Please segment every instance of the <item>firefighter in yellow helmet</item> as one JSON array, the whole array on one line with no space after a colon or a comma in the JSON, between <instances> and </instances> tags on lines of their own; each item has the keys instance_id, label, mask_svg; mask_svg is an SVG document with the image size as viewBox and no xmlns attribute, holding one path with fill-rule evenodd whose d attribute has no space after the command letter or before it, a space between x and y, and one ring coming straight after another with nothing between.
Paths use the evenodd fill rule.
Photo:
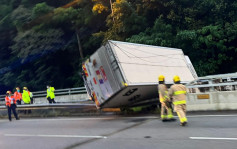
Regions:
<instances>
[{"instance_id":1,"label":"firefighter in yellow helmet","mask_svg":"<svg viewBox=\"0 0 237 149\"><path fill-rule=\"evenodd\" d=\"M186 90L187 90L185 86L180 83L180 77L176 75L177 76L174 76L173 80L175 84L170 87L169 94L170 97L173 98L172 103L173 101L174 109L177 113L178 116L180 120L180 124L181 126L185 126L187 124L186 111Z\"/></svg>"},{"instance_id":2,"label":"firefighter in yellow helmet","mask_svg":"<svg viewBox=\"0 0 237 149\"><path fill-rule=\"evenodd\" d=\"M161 120L163 121L172 120L176 120L173 118L172 109L170 103L170 99L168 95L168 90L166 85L165 84L165 77L162 75L161 74L158 78L159 82L158 89L159 93L159 97L161 105Z\"/></svg>"}]
</instances>

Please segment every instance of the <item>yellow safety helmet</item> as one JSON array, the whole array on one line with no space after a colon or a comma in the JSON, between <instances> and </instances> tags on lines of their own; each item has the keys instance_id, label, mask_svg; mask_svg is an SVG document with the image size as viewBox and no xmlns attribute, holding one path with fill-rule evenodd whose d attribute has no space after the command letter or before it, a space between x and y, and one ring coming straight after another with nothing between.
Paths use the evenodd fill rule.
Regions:
<instances>
[{"instance_id":1,"label":"yellow safety helmet","mask_svg":"<svg viewBox=\"0 0 237 149\"><path fill-rule=\"evenodd\" d=\"M24 90L28 88L27 87L23 87Z\"/></svg>"},{"instance_id":2,"label":"yellow safety helmet","mask_svg":"<svg viewBox=\"0 0 237 149\"><path fill-rule=\"evenodd\" d=\"M11 91L7 91L6 94L11 94Z\"/></svg>"},{"instance_id":3,"label":"yellow safety helmet","mask_svg":"<svg viewBox=\"0 0 237 149\"><path fill-rule=\"evenodd\" d=\"M180 81L180 77L176 75L173 77L173 81L176 82Z\"/></svg>"},{"instance_id":4,"label":"yellow safety helmet","mask_svg":"<svg viewBox=\"0 0 237 149\"><path fill-rule=\"evenodd\" d=\"M164 81L165 79L164 75L159 75L158 80L160 81Z\"/></svg>"}]
</instances>

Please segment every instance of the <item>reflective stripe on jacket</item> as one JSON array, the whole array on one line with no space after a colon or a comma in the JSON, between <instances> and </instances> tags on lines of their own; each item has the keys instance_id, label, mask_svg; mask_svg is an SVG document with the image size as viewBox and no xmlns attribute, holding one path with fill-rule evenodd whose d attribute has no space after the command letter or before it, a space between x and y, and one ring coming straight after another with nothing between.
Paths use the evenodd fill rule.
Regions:
<instances>
[{"instance_id":1,"label":"reflective stripe on jacket","mask_svg":"<svg viewBox=\"0 0 237 149\"><path fill-rule=\"evenodd\" d=\"M176 105L182 104L186 104L186 92L187 94L186 89L186 87L184 85L180 84L176 84L172 85L169 91L170 98L171 96L173 99L173 104Z\"/></svg>"},{"instance_id":2,"label":"reflective stripe on jacket","mask_svg":"<svg viewBox=\"0 0 237 149\"><path fill-rule=\"evenodd\" d=\"M159 96L160 102L162 102L169 101L168 90L165 84L159 84L158 87L159 92Z\"/></svg>"},{"instance_id":3,"label":"reflective stripe on jacket","mask_svg":"<svg viewBox=\"0 0 237 149\"><path fill-rule=\"evenodd\" d=\"M16 104L16 99L15 101L14 96L9 96L11 97L7 96L5 98L6 106L9 106L10 108L11 104Z\"/></svg>"},{"instance_id":4,"label":"reflective stripe on jacket","mask_svg":"<svg viewBox=\"0 0 237 149\"><path fill-rule=\"evenodd\" d=\"M33 97L33 93L29 91L28 92L28 93L31 99Z\"/></svg>"}]
</instances>

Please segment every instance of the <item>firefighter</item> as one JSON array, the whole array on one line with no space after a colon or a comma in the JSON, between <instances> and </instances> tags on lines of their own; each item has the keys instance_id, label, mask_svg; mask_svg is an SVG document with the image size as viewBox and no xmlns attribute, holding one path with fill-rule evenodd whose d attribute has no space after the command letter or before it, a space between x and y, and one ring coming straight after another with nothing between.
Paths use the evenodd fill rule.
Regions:
<instances>
[{"instance_id":1,"label":"firefighter","mask_svg":"<svg viewBox=\"0 0 237 149\"><path fill-rule=\"evenodd\" d=\"M54 87L52 87L49 85L47 85L47 96L46 97L50 104L52 103L56 103L54 99L55 99L55 96L54 91L55 91Z\"/></svg>"},{"instance_id":2,"label":"firefighter","mask_svg":"<svg viewBox=\"0 0 237 149\"><path fill-rule=\"evenodd\" d=\"M174 110L175 110L180 120L180 124L181 126L185 126L187 124L186 111L186 90L187 90L185 86L180 83L180 77L176 75L176 76L173 77L173 80L175 84L170 87L169 94L170 97L173 98L173 102L172 100L174 106Z\"/></svg>"},{"instance_id":3,"label":"firefighter","mask_svg":"<svg viewBox=\"0 0 237 149\"><path fill-rule=\"evenodd\" d=\"M18 87L16 87L16 90L14 94L14 97L18 105L21 105L22 95L20 92L20 88Z\"/></svg>"},{"instance_id":4,"label":"firefighter","mask_svg":"<svg viewBox=\"0 0 237 149\"><path fill-rule=\"evenodd\" d=\"M17 115L16 108L16 99L14 99L14 95L12 95L11 91L7 91L5 99L6 105L8 109L8 113L9 121L13 120L11 118L11 112L12 110L15 117L17 121L18 119L19 121L18 113Z\"/></svg>"},{"instance_id":5,"label":"firefighter","mask_svg":"<svg viewBox=\"0 0 237 149\"><path fill-rule=\"evenodd\" d=\"M163 122L169 120L176 120L173 117L170 101L170 99L168 95L168 90L166 85L165 84L165 77L162 75L161 74L158 78L159 82L158 89L159 93L159 97L161 105L161 119Z\"/></svg>"}]
</instances>

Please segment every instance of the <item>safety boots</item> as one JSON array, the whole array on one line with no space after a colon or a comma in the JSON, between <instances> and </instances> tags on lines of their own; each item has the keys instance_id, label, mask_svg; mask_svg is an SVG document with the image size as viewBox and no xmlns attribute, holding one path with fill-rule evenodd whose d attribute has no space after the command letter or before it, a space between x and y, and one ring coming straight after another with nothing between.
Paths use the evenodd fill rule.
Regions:
<instances>
[{"instance_id":1,"label":"safety boots","mask_svg":"<svg viewBox=\"0 0 237 149\"><path fill-rule=\"evenodd\" d=\"M180 123L180 126L184 126L183 127L188 124L187 123L187 122L184 122Z\"/></svg>"}]
</instances>

